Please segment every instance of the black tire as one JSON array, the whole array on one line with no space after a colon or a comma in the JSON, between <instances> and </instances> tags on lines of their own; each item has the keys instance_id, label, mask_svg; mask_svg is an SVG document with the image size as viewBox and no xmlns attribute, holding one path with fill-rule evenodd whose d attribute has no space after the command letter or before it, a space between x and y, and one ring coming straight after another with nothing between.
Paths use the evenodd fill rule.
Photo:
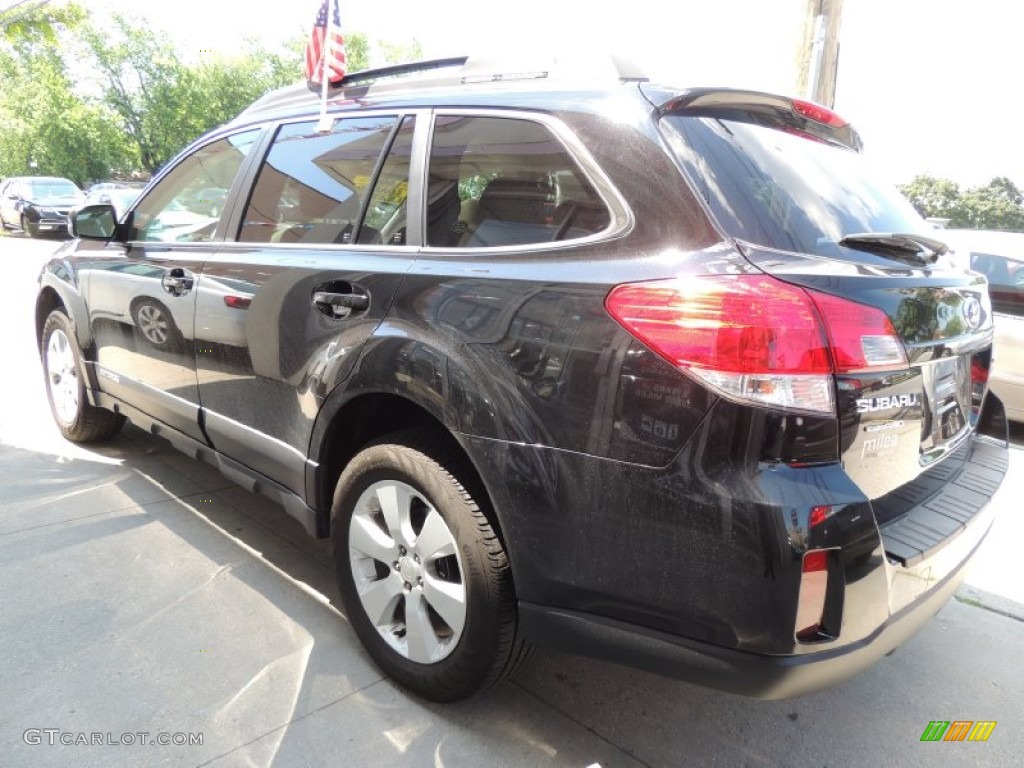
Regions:
<instances>
[{"instance_id":1,"label":"black tire","mask_svg":"<svg viewBox=\"0 0 1024 768\"><path fill-rule=\"evenodd\" d=\"M162 303L154 299L143 298L134 302L131 308L132 319L136 329L142 337L148 344L157 349L173 351L179 348L183 338L168 308Z\"/></svg>"},{"instance_id":2,"label":"black tire","mask_svg":"<svg viewBox=\"0 0 1024 768\"><path fill-rule=\"evenodd\" d=\"M107 439L118 433L124 424L126 417L103 408L90 405L86 397L84 370L81 354L77 344L73 324L62 309L52 311L44 324L40 349L48 399L52 415L63 436L72 442L83 443ZM68 394L68 398L61 398L62 393ZM51 343L56 344L55 348L51 349ZM65 361L66 365L60 365L61 360Z\"/></svg>"},{"instance_id":3,"label":"black tire","mask_svg":"<svg viewBox=\"0 0 1024 768\"><path fill-rule=\"evenodd\" d=\"M31 238L37 238L39 235L39 229L38 224L29 220L22 214L20 221L22 230Z\"/></svg>"},{"instance_id":4,"label":"black tire","mask_svg":"<svg viewBox=\"0 0 1024 768\"><path fill-rule=\"evenodd\" d=\"M494 684L516 670L531 650L519 637L515 595L509 563L503 544L478 504L459 480L465 462L457 451L430 433L407 432L372 442L348 464L339 480L333 500L331 528L338 582L345 613L368 653L382 670L411 691L434 702L460 700ZM366 526L376 490L391 486L410 488L414 496L407 506L417 548L427 537L428 519L436 512L444 522L454 554L430 560L424 555L419 588L404 568L411 565L409 551L397 545L401 563L362 555L350 547L354 516ZM460 630L445 638L451 629L434 607L426 582L443 580L450 588L464 587L464 622ZM427 662L415 661L394 645L404 642L412 649L414 633L406 622L406 606L421 606L421 632L426 615L435 634L428 643L438 640L439 657ZM353 570L359 570L362 590L405 582L404 592L390 598L380 615L393 625L379 629L366 611ZM403 536L389 534L382 511L377 524L382 541L396 542ZM415 531L417 513L422 517ZM437 531L436 518L429 523Z\"/></svg>"}]
</instances>

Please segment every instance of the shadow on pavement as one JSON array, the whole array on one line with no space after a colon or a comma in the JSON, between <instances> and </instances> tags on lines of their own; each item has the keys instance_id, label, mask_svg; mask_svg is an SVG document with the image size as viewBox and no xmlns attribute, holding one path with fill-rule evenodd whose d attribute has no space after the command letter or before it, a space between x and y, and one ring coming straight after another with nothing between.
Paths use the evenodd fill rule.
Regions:
<instances>
[{"instance_id":1,"label":"shadow on pavement","mask_svg":"<svg viewBox=\"0 0 1024 768\"><path fill-rule=\"evenodd\" d=\"M329 542L313 540L275 504L226 482L216 471L173 450L162 441L129 425L120 437L91 449L100 463L2 446L0 464L18 478L18 490L0 515L0 568L6 584L31 582L34 573L47 572L47 594L29 602L0 600L0 612L17 626L32 628L9 636L0 646L23 659L25 672L4 693L20 712L52 711L55 694L76 702L75 710L59 724L67 730L122 732L156 730L206 733L203 747L189 747L188 764L317 765L332 756L344 764L517 764L635 765L627 755L516 685L504 685L469 702L441 707L412 697L381 678L338 609ZM106 765L139 764L152 751L125 749ZM47 679L26 670L52 669L56 658L64 677ZM12 764L32 764L19 752ZM49 643L38 643L40 630L50 635ZM0 720L10 719L0 703Z\"/></svg>"},{"instance_id":2,"label":"shadow on pavement","mask_svg":"<svg viewBox=\"0 0 1024 768\"><path fill-rule=\"evenodd\" d=\"M338 608L329 543L313 540L275 504L226 482L215 470L174 451L160 440L130 426L117 439L92 450L97 462L1 447L0 466L19 488L0 515L0 570L7 585L45 578L46 588L28 602L0 595L0 612L12 627L30 627L0 642L5 652L19 654L19 671L4 683L8 706L17 706L17 720L0 703L0 722L60 721L61 727L95 731L155 730L206 733L204 745L164 756L187 765L523 765L834 764L836 754L860 754L865 727L876 744L914 747L926 722L939 716L1011 718L1024 673L999 661L1024 641L1024 624L954 602L902 650L842 686L794 701L764 702L746 700L610 664L542 650L516 679L462 704L436 705L414 698L385 680L368 659ZM143 765L157 758L152 749L126 748L88 755L106 765ZM908 765L932 765L935 756L904 752ZM31 765L39 754L18 751L9 765ZM934 701L956 703L937 713ZM75 702L69 713L59 702Z\"/></svg>"}]
</instances>

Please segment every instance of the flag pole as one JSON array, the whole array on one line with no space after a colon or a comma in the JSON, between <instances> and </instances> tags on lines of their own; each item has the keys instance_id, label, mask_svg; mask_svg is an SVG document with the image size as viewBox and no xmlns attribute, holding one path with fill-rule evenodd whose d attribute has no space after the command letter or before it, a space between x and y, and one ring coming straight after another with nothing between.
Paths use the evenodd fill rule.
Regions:
<instances>
[{"instance_id":1,"label":"flag pole","mask_svg":"<svg viewBox=\"0 0 1024 768\"><path fill-rule=\"evenodd\" d=\"M333 125L333 119L328 116L327 111L329 83L328 66L333 44L333 25L334 11L338 0L328 0L327 14L325 30L325 38L321 62L321 103L320 116L317 127L317 131L323 133L330 132Z\"/></svg>"}]
</instances>

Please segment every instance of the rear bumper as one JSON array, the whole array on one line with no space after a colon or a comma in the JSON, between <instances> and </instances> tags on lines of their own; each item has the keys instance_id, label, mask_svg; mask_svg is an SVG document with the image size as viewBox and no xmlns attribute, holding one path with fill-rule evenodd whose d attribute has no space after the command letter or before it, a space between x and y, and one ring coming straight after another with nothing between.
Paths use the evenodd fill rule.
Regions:
<instances>
[{"instance_id":1,"label":"rear bumper","mask_svg":"<svg viewBox=\"0 0 1024 768\"><path fill-rule=\"evenodd\" d=\"M807 694L841 683L862 671L904 643L947 603L963 580L969 562L991 525L993 512L987 508L972 522L970 535L973 547L957 568L920 598L889 618L870 635L858 641L838 648L800 655L763 655L719 647L596 616L528 604L519 605L524 634L533 642L569 652L624 664L716 689L760 699L785 699Z\"/></svg>"},{"instance_id":2,"label":"rear bumper","mask_svg":"<svg viewBox=\"0 0 1024 768\"><path fill-rule=\"evenodd\" d=\"M891 531L881 531L886 556L860 584L847 582L842 628L838 641L796 646L797 653L768 654L726 647L590 613L523 602L519 604L524 634L537 644L632 666L713 688L762 699L780 699L802 695L835 685L857 674L908 640L949 600L963 580L967 567L990 529L995 512L989 501L1008 468L1006 442L980 435L971 441L969 457L958 476L934 487ZM873 588L857 589L870 581Z\"/></svg>"}]
</instances>

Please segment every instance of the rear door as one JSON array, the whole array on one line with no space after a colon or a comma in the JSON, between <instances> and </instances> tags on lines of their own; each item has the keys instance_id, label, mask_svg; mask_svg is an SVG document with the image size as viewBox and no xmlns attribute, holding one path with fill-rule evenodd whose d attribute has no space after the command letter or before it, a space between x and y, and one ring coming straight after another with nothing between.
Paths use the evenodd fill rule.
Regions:
<instances>
[{"instance_id":1,"label":"rear door","mask_svg":"<svg viewBox=\"0 0 1024 768\"><path fill-rule=\"evenodd\" d=\"M207 432L215 448L299 494L304 493L306 459L314 421L327 394L348 376L364 343L385 316L393 296L414 258L415 249L407 243L417 217L408 217L410 167L417 116L389 113L337 119L329 132L319 132L313 119L280 125L237 221L237 241L228 243L205 260L198 282L195 333L199 395Z\"/></svg>"}]
</instances>

